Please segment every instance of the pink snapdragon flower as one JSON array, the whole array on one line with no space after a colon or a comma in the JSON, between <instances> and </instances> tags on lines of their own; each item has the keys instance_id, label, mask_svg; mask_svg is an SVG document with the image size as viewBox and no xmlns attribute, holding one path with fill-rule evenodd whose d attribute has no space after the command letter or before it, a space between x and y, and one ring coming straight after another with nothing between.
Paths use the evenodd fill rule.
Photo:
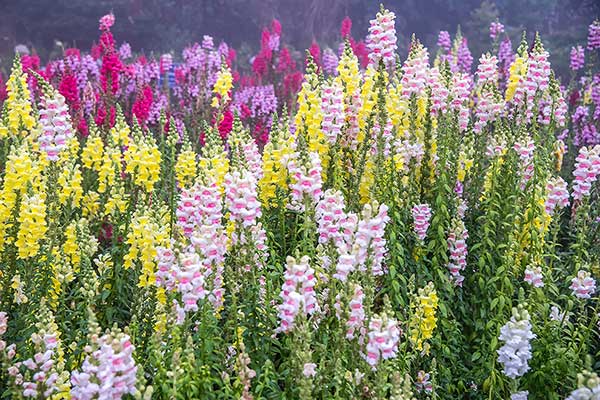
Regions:
<instances>
[{"instance_id":1,"label":"pink snapdragon flower","mask_svg":"<svg viewBox=\"0 0 600 400\"><path fill-rule=\"evenodd\" d=\"M395 60L395 52L397 48L397 42L395 26L395 14L388 10L383 10L377 13L376 18L370 21L369 33L367 39L367 45L369 49L369 58L370 64L377 66L381 59L387 67L394 64Z\"/></svg>"},{"instance_id":2,"label":"pink snapdragon flower","mask_svg":"<svg viewBox=\"0 0 600 400\"><path fill-rule=\"evenodd\" d=\"M431 209L429 205L425 203L426 204L420 204L414 205L411 211L412 213L414 224L414 232L420 242L425 239L429 225L432 214Z\"/></svg>"},{"instance_id":3,"label":"pink snapdragon flower","mask_svg":"<svg viewBox=\"0 0 600 400\"><path fill-rule=\"evenodd\" d=\"M365 358L368 364L375 370L377 365L380 361L396 357L401 333L398 323L395 319L386 317L385 315L381 316L374 314L369 323L368 340Z\"/></svg>"},{"instance_id":4,"label":"pink snapdragon flower","mask_svg":"<svg viewBox=\"0 0 600 400\"><path fill-rule=\"evenodd\" d=\"M286 262L286 271L284 275L284 281L280 295L282 299L282 304L278 306L280 325L277 331L287 333L291 331L294 327L296 317L300 315L308 316L317 310L317 300L314 288L316 281L314 274L314 269L309 266L309 256L304 256L298 260L292 257L287 257Z\"/></svg>"},{"instance_id":5,"label":"pink snapdragon flower","mask_svg":"<svg viewBox=\"0 0 600 400\"><path fill-rule=\"evenodd\" d=\"M583 299L587 299L591 298L591 295L595 293L596 289L596 283L589 271L579 270L576 277L571 280L571 284L569 288L571 289L573 294L578 298Z\"/></svg>"},{"instance_id":6,"label":"pink snapdragon flower","mask_svg":"<svg viewBox=\"0 0 600 400\"><path fill-rule=\"evenodd\" d=\"M545 202L545 210L548 215L553 215L557 206L560 209L566 207L569 203L569 199L570 195L567 189L567 183L560 177L556 177L549 180L546 186L546 190L548 194L548 196Z\"/></svg>"}]
</instances>

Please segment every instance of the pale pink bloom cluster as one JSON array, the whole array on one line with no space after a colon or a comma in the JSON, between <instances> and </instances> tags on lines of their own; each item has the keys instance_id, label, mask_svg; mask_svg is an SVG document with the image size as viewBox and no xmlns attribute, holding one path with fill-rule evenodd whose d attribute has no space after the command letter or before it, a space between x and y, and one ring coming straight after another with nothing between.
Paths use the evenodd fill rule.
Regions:
<instances>
[{"instance_id":1,"label":"pale pink bloom cluster","mask_svg":"<svg viewBox=\"0 0 600 400\"><path fill-rule=\"evenodd\" d=\"M549 54L545 51L530 53L527 74L523 83L523 87L524 91L527 96L526 113L527 121L530 121L533 114L533 110L535 103L534 99L537 92L545 92L549 86L551 68L548 60Z\"/></svg>"},{"instance_id":2,"label":"pale pink bloom cluster","mask_svg":"<svg viewBox=\"0 0 600 400\"><path fill-rule=\"evenodd\" d=\"M590 299L591 295L595 293L596 289L596 282L588 271L581 270L577 272L577 276L572 279L571 282L570 288L576 297L582 299Z\"/></svg>"},{"instance_id":3,"label":"pale pink bloom cluster","mask_svg":"<svg viewBox=\"0 0 600 400\"><path fill-rule=\"evenodd\" d=\"M223 216L222 211L222 197L216 183L212 183L207 185L198 184L189 189L182 189L176 211L177 223L182 229L187 238L191 236L195 229L202 225L207 225L220 224Z\"/></svg>"},{"instance_id":4,"label":"pale pink bloom cluster","mask_svg":"<svg viewBox=\"0 0 600 400\"><path fill-rule=\"evenodd\" d=\"M374 216L374 211L369 204L365 204L361 217L358 222L356 232L354 235L354 242L355 266L359 271L363 272L367 271L367 265L370 265L370 272L375 276L384 274L383 268L383 264L387 250L385 236L385 228L390 219L387 214L388 207L382 203Z\"/></svg>"},{"instance_id":5,"label":"pale pink bloom cluster","mask_svg":"<svg viewBox=\"0 0 600 400\"><path fill-rule=\"evenodd\" d=\"M177 308L179 312L193 312L198 311L198 301L206 297L205 282L202 263L198 254L190 250L180 254L178 262L173 264L171 269L171 273L174 279L175 287L182 297L183 307L177 304Z\"/></svg>"},{"instance_id":6,"label":"pale pink bloom cluster","mask_svg":"<svg viewBox=\"0 0 600 400\"><path fill-rule=\"evenodd\" d=\"M287 257L286 262L286 271L284 275L284 282L280 296L282 299L282 303L278 308L279 313L280 325L277 331L286 333L291 331L294 327L294 321L298 315L309 315L313 313L317 310L317 300L314 288L316 281L314 274L314 269L309 266L309 256L304 256L297 261L294 257Z\"/></svg>"},{"instance_id":7,"label":"pale pink bloom cluster","mask_svg":"<svg viewBox=\"0 0 600 400\"><path fill-rule=\"evenodd\" d=\"M533 286L537 288L544 286L543 280L543 276L542 272L541 267L537 266L528 266L525 271L524 281Z\"/></svg>"},{"instance_id":8,"label":"pale pink bloom cluster","mask_svg":"<svg viewBox=\"0 0 600 400\"><path fill-rule=\"evenodd\" d=\"M97 399L102 400L119 399L128 394L133 395L137 392L136 385L137 366L133 357L134 348L128 335L120 333L116 335L108 333L99 338L96 350L86 356L80 371L73 371L71 377L71 396L73 400L86 400Z\"/></svg>"},{"instance_id":9,"label":"pale pink bloom cluster","mask_svg":"<svg viewBox=\"0 0 600 400\"><path fill-rule=\"evenodd\" d=\"M420 242L425 239L429 226L432 213L430 206L425 203L423 204L418 204L414 205L411 211L412 213L414 225L414 232Z\"/></svg>"},{"instance_id":10,"label":"pale pink bloom cluster","mask_svg":"<svg viewBox=\"0 0 600 400\"><path fill-rule=\"evenodd\" d=\"M353 291L352 298L349 304L349 315L348 319L346 323L347 329L346 334L346 338L351 340L355 338L356 331L362 334L365 321L365 311L363 306L364 294L363 290L361 286L356 283L353 287Z\"/></svg>"},{"instance_id":11,"label":"pale pink bloom cluster","mask_svg":"<svg viewBox=\"0 0 600 400\"><path fill-rule=\"evenodd\" d=\"M248 171L254 175L257 182L263 177L262 156L258 147L257 141L252 138L248 136L244 138L241 148Z\"/></svg>"},{"instance_id":12,"label":"pale pink bloom cluster","mask_svg":"<svg viewBox=\"0 0 600 400\"><path fill-rule=\"evenodd\" d=\"M429 73L427 79L427 84L431 90L431 94L430 98L431 104L431 111L433 115L437 115L439 113L444 113L447 111L448 103L448 99L450 92L444 83L438 67L436 66L429 69Z\"/></svg>"},{"instance_id":13,"label":"pale pink bloom cluster","mask_svg":"<svg viewBox=\"0 0 600 400\"><path fill-rule=\"evenodd\" d=\"M322 100L321 107L323 114L322 128L323 132L331 144L334 144L340 134L345 121L344 110L344 103L343 88L341 84L338 80L333 80L332 82L323 84L322 95Z\"/></svg>"},{"instance_id":14,"label":"pale pink bloom cluster","mask_svg":"<svg viewBox=\"0 0 600 400\"><path fill-rule=\"evenodd\" d=\"M9 374L15 378L15 382L24 388L22 393L24 397L39 398L37 397L49 398L54 393L58 391L56 384L59 376L55 370L53 357L58 344L58 340L56 334L52 333L44 333L40 335L36 334L32 335L32 339L36 345L41 345L41 349L35 353L33 357L26 360L21 363L17 363L9 370ZM32 374L32 381L25 381L22 375L18 370L21 365L25 366Z\"/></svg>"},{"instance_id":15,"label":"pale pink bloom cluster","mask_svg":"<svg viewBox=\"0 0 600 400\"><path fill-rule=\"evenodd\" d=\"M504 25L501 23L496 21L491 23L489 28L490 32L490 39L495 40L498 36L504 32Z\"/></svg>"},{"instance_id":16,"label":"pale pink bloom cluster","mask_svg":"<svg viewBox=\"0 0 600 400\"><path fill-rule=\"evenodd\" d=\"M468 101L471 90L471 78L469 74L459 72L452 75L452 79L451 98L452 96L451 106L454 111L458 111L458 117L459 127L461 131L466 130L469 122L469 108Z\"/></svg>"},{"instance_id":17,"label":"pale pink bloom cluster","mask_svg":"<svg viewBox=\"0 0 600 400\"><path fill-rule=\"evenodd\" d=\"M357 139L360 128L358 116L359 112L362 107L362 100L360 94L360 88L357 88L346 103L345 108L345 114L347 122L347 128L344 135L342 135L342 144L348 145L350 147L355 150L358 144Z\"/></svg>"},{"instance_id":18,"label":"pale pink bloom cluster","mask_svg":"<svg viewBox=\"0 0 600 400\"><path fill-rule=\"evenodd\" d=\"M322 187L323 183L321 174L322 170L321 161L318 152L310 152L308 155L308 164L304 166L300 158L300 154L296 152L292 156L287 165L289 173L292 178L292 182L290 185L292 201L292 206L302 210L304 209L304 199L306 195L311 200L313 204L317 203L322 195Z\"/></svg>"},{"instance_id":19,"label":"pale pink bloom cluster","mask_svg":"<svg viewBox=\"0 0 600 400\"><path fill-rule=\"evenodd\" d=\"M243 227L248 227L256 225L257 221L262 215L261 207L257 197L257 182L255 176L248 171L242 171L236 170L226 174L224 180L226 197L225 202L230 215L229 219L234 222L241 223Z\"/></svg>"},{"instance_id":20,"label":"pale pink bloom cluster","mask_svg":"<svg viewBox=\"0 0 600 400\"><path fill-rule=\"evenodd\" d=\"M516 142L513 147L519 157L520 161L520 172L519 170L521 176L520 189L524 190L528 181L532 178L534 170L534 165L533 158L535 149L535 145L534 141L527 137L526 139Z\"/></svg>"},{"instance_id":21,"label":"pale pink bloom cluster","mask_svg":"<svg viewBox=\"0 0 600 400\"><path fill-rule=\"evenodd\" d=\"M110 13L111 14L107 14L100 18L99 23L99 29L103 31L107 31L111 28L115 21L115 19L114 14Z\"/></svg>"},{"instance_id":22,"label":"pale pink bloom cluster","mask_svg":"<svg viewBox=\"0 0 600 400\"><path fill-rule=\"evenodd\" d=\"M426 48L417 43L411 51L407 59L402 67L403 73L401 81L403 97L408 98L413 94L418 97L424 97L427 83L429 64L428 52Z\"/></svg>"},{"instance_id":23,"label":"pale pink bloom cluster","mask_svg":"<svg viewBox=\"0 0 600 400\"><path fill-rule=\"evenodd\" d=\"M314 377L316 374L316 369L317 365L314 363L305 363L303 367L303 375L308 378L309 377Z\"/></svg>"},{"instance_id":24,"label":"pale pink bloom cluster","mask_svg":"<svg viewBox=\"0 0 600 400\"><path fill-rule=\"evenodd\" d=\"M371 319L369 323L368 340L366 351L365 359L370 366L375 369L380 360L384 360L396 357L401 331L396 320L385 316L381 317L375 314Z\"/></svg>"},{"instance_id":25,"label":"pale pink bloom cluster","mask_svg":"<svg viewBox=\"0 0 600 400\"><path fill-rule=\"evenodd\" d=\"M557 205L560 210L568 205L569 205L569 193L567 189L567 183L560 177L550 178L546 186L547 196L548 196L545 202L545 211L549 216L553 215Z\"/></svg>"},{"instance_id":26,"label":"pale pink bloom cluster","mask_svg":"<svg viewBox=\"0 0 600 400\"><path fill-rule=\"evenodd\" d=\"M215 309L220 309L223 304L224 289L223 288L223 276L228 239L224 227L220 224L204 224L192 235L191 240L197 253L202 256L203 274L206 282L212 275L213 283L212 289L208 297Z\"/></svg>"},{"instance_id":27,"label":"pale pink bloom cluster","mask_svg":"<svg viewBox=\"0 0 600 400\"><path fill-rule=\"evenodd\" d=\"M4 351L6 348L6 343L2 338L2 336L7 332L8 317L6 312L0 312L0 352Z\"/></svg>"},{"instance_id":28,"label":"pale pink bloom cluster","mask_svg":"<svg viewBox=\"0 0 600 400\"><path fill-rule=\"evenodd\" d=\"M402 140L398 139L394 144L395 150L395 154L402 157L402 168L406 173L410 166L410 162L414 159L417 164L420 163L424 155L424 149L422 144L418 142L412 142L406 138Z\"/></svg>"},{"instance_id":29,"label":"pale pink bloom cluster","mask_svg":"<svg viewBox=\"0 0 600 400\"><path fill-rule=\"evenodd\" d=\"M468 238L468 232L462 219L460 218L455 218L453 222L453 227L448 236L447 241L450 254L449 262L447 267L450 273L450 278L453 283L458 286L462 286L465 277L460 274L465 268L467 264L467 257L468 253L466 241Z\"/></svg>"},{"instance_id":30,"label":"pale pink bloom cluster","mask_svg":"<svg viewBox=\"0 0 600 400\"><path fill-rule=\"evenodd\" d=\"M484 89L478 99L475 112L477 119L473 128L475 133L480 133L487 124L496 120L497 117L502 113L504 106L504 102L500 96L496 95L493 91Z\"/></svg>"},{"instance_id":31,"label":"pale pink bloom cluster","mask_svg":"<svg viewBox=\"0 0 600 400\"><path fill-rule=\"evenodd\" d=\"M61 94L55 92L50 96L43 96L40 103L39 120L41 132L38 141L40 148L49 160L54 161L58 160L60 152L64 150L67 146L67 140L73 137L73 128L71 122L69 111L64 98Z\"/></svg>"},{"instance_id":32,"label":"pale pink bloom cluster","mask_svg":"<svg viewBox=\"0 0 600 400\"><path fill-rule=\"evenodd\" d=\"M395 14L387 9L377 13L376 18L370 21L369 33L367 39L367 46L369 50L369 62L376 66L381 59L387 67L394 64L395 60L395 54L397 47L397 42L395 26Z\"/></svg>"},{"instance_id":33,"label":"pale pink bloom cluster","mask_svg":"<svg viewBox=\"0 0 600 400\"><path fill-rule=\"evenodd\" d=\"M480 57L479 62L478 68L476 73L478 78L478 85L482 87L487 83L491 84L496 85L498 78L498 66L497 68L498 61L496 56L492 56L489 54L485 54Z\"/></svg>"},{"instance_id":34,"label":"pale pink bloom cluster","mask_svg":"<svg viewBox=\"0 0 600 400\"><path fill-rule=\"evenodd\" d=\"M561 93L556 100L556 106L554 112L554 119L556 122L557 126L561 127L565 126L568 112L568 105L565 99L563 94ZM550 115L550 112L547 113Z\"/></svg>"},{"instance_id":35,"label":"pale pink bloom cluster","mask_svg":"<svg viewBox=\"0 0 600 400\"><path fill-rule=\"evenodd\" d=\"M575 201L579 201L590 194L592 186L596 181L600 172L600 145L597 145L592 148L584 147L581 148L576 159L574 175L573 191L572 196Z\"/></svg>"},{"instance_id":36,"label":"pale pink bloom cluster","mask_svg":"<svg viewBox=\"0 0 600 400\"><path fill-rule=\"evenodd\" d=\"M320 200L315 208L315 217L318 226L317 229L319 235L318 242L324 244L331 242L338 246L343 234L340 229L342 222L346 220L347 216L344 210L345 204L343 194L339 191L328 189Z\"/></svg>"},{"instance_id":37,"label":"pale pink bloom cluster","mask_svg":"<svg viewBox=\"0 0 600 400\"><path fill-rule=\"evenodd\" d=\"M386 124L384 126L382 130L378 122L375 122L372 129L372 133L375 139L371 150L374 156L378 153L380 144L379 143L379 136L380 134L383 144L381 151L384 157L388 158L391 150L392 140L394 135L393 132L393 124L390 118L387 118Z\"/></svg>"}]
</instances>

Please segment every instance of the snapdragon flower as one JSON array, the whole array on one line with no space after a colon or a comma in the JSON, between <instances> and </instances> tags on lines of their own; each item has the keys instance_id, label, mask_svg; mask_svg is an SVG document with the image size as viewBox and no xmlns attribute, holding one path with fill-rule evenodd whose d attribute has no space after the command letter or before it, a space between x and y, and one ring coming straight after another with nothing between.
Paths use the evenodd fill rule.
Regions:
<instances>
[{"instance_id":1,"label":"snapdragon flower","mask_svg":"<svg viewBox=\"0 0 600 400\"><path fill-rule=\"evenodd\" d=\"M501 329L499 340L506 343L497 351L498 355L498 362L503 365L503 373L510 378L514 379L523 375L530 369L528 362L532 357L530 340L537 336L532 333L529 313L521 307L517 308L513 308L513 314L511 318Z\"/></svg>"}]
</instances>

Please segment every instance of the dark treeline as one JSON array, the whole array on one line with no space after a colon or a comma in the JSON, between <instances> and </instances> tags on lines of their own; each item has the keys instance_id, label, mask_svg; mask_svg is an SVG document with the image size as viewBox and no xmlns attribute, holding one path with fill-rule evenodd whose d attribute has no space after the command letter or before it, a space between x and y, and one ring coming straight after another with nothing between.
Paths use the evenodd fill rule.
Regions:
<instances>
[{"instance_id":1,"label":"dark treeline","mask_svg":"<svg viewBox=\"0 0 600 400\"><path fill-rule=\"evenodd\" d=\"M352 18L354 37L363 37L366 33L369 21L379 7L379 2L371 0L0 0L0 56L4 64L10 59L15 45L24 44L36 52L44 59L58 51L57 40L69 47L88 48L98 36L97 23L99 17L112 10L118 20L113 30L118 40L130 42L134 51L147 52L178 51L189 43L201 40L203 34L212 35L217 41L224 40L241 51L241 55L249 56L258 47L261 29L276 17L283 25L283 40L297 49L307 48L315 38L322 46L333 45L339 41L339 25L346 14ZM516 48L521 30L526 29L532 37L535 31L539 31L552 56L553 65L563 74L568 70L568 55L570 47L585 42L588 25L600 15L600 0L498 0L493 2L476 0L390 0L385 2L385 6L396 13L400 52L405 51L413 32L429 47L434 46L439 29L455 33L458 26L469 39L469 45L475 58L490 45L488 30L489 23L497 18L505 24Z\"/></svg>"}]
</instances>

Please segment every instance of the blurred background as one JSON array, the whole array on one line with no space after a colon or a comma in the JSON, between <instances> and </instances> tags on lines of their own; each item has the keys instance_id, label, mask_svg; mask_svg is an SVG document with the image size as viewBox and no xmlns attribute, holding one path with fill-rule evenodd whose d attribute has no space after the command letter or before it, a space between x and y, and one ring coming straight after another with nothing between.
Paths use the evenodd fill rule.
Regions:
<instances>
[{"instance_id":1,"label":"blurred background","mask_svg":"<svg viewBox=\"0 0 600 400\"><path fill-rule=\"evenodd\" d=\"M352 35L359 39L366 35L369 21L379 9L379 2L370 0L0 0L0 66L9 64L16 45L21 44L40 56L43 62L62 52L61 46L89 49L98 36L98 19L111 10L117 18L113 33L119 42L129 42L133 51L145 54L172 51L177 54L189 43L201 41L204 34L212 35L217 43L223 40L238 50L238 60L252 57L260 46L261 29L275 18L281 22L283 29L281 40L297 50L307 49L314 39L323 47L333 46L340 41L339 25L345 16L350 16L353 22ZM531 39L535 31L539 31L546 47L550 51L552 64L559 73L568 73L569 52L572 45L585 43L588 25L600 15L600 0L485 0L387 0L385 7L395 12L400 54L404 59L412 32L428 46L434 47L439 30L447 30L453 35L459 28L468 39L473 56L477 59L483 50L490 48L489 23L498 19L505 25L515 47L522 31L527 30Z\"/></svg>"}]
</instances>

